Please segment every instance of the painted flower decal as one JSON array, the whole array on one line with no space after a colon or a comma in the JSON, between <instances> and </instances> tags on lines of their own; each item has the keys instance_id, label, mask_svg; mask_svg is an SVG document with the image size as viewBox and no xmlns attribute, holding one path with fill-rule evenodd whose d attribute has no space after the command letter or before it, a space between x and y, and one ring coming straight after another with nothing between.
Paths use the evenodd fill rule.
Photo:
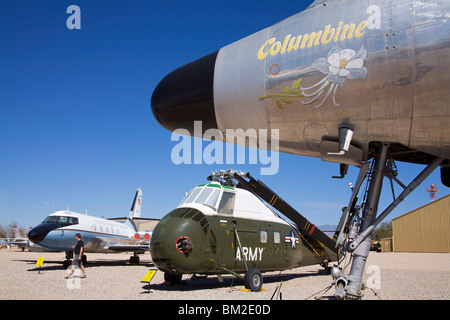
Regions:
<instances>
[{"instance_id":1,"label":"painted flower decal","mask_svg":"<svg viewBox=\"0 0 450 320\"><path fill-rule=\"evenodd\" d=\"M361 46L360 50L356 52L350 49L342 49L335 47L329 52L327 58L320 58L315 61L312 66L326 75L323 79L311 86L307 87L300 87L303 97L314 97L308 101L302 101L303 104L309 104L315 102L329 86L326 94L324 98L315 108L320 107L325 102L333 91L333 102L335 106L339 106L335 99L337 88L345 82L346 79L366 78L367 70L363 65L367 52L364 46ZM313 90L320 85L321 85L318 89L313 92L306 92L309 90Z\"/></svg>"},{"instance_id":2,"label":"painted flower decal","mask_svg":"<svg viewBox=\"0 0 450 320\"><path fill-rule=\"evenodd\" d=\"M319 58L311 65L326 76L316 83L308 87L303 87L302 82L303 78L299 78L292 83L291 87L287 87L280 93L267 94L260 97L260 100L271 98L275 99L278 107L283 110L283 104L292 104L294 98L313 97L307 101L300 100L302 104L310 104L316 101L326 91L325 96L319 104L313 107L319 108L333 92L333 102L335 106L339 106L335 98L338 87L343 85L347 79L365 78L368 70L363 66L367 53L366 48L362 45L358 52L350 49L343 49L336 47L330 50L326 58Z\"/></svg>"}]
</instances>

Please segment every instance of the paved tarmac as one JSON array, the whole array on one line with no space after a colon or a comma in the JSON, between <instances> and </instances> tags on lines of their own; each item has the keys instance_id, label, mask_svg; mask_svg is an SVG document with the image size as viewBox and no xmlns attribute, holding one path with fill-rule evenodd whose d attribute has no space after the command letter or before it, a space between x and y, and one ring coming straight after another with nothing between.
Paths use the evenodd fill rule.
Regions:
<instances>
[{"instance_id":1,"label":"paved tarmac","mask_svg":"<svg viewBox=\"0 0 450 320\"><path fill-rule=\"evenodd\" d=\"M297 268L281 272L264 273L264 291L256 293L241 291L244 287L242 281L232 276L224 276L221 284L215 275L204 279L191 280L191 275L183 275L183 285L169 286L164 283L164 276L161 271L157 271L150 285L140 282L149 269L155 269L149 253L140 256L141 265L132 265L128 262L130 254L88 254L87 279L82 279L77 276L70 280L66 280L67 271L61 266L65 253L23 252L13 249L0 249L0 300L28 299L33 300L70 300L74 299L103 300L209 300L270 300L277 289L274 299L278 299L281 285L281 299L286 300L299 300L321 298L334 299L334 287L325 292L332 281L331 277L318 265ZM413 300L417 299L434 300L450 300L450 254L428 253L381 253L371 252L367 261L364 279L367 287L363 292L363 300ZM36 267L37 257L45 257L42 268Z\"/></svg>"}]
</instances>

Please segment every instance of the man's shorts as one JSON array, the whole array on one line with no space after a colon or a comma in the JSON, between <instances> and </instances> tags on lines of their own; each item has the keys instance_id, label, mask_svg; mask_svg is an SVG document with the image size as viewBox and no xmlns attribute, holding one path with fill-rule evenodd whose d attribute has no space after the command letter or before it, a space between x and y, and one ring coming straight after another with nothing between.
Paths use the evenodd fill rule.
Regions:
<instances>
[{"instance_id":1,"label":"man's shorts","mask_svg":"<svg viewBox=\"0 0 450 320\"><path fill-rule=\"evenodd\" d=\"M83 264L82 259L78 260L79 256L80 255L75 255L73 261L72 260L72 265L81 267Z\"/></svg>"}]
</instances>

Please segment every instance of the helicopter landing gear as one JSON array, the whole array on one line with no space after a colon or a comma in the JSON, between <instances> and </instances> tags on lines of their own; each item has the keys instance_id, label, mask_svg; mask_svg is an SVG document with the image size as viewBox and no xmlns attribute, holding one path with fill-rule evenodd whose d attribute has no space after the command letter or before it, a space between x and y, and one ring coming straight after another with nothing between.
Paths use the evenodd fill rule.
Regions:
<instances>
[{"instance_id":1,"label":"helicopter landing gear","mask_svg":"<svg viewBox=\"0 0 450 320\"><path fill-rule=\"evenodd\" d=\"M244 277L244 284L246 289L250 289L253 292L257 292L261 291L262 286L263 282L263 277L261 273L258 269L254 268L249 268Z\"/></svg>"},{"instance_id":2,"label":"helicopter landing gear","mask_svg":"<svg viewBox=\"0 0 450 320\"><path fill-rule=\"evenodd\" d=\"M182 275L183 274L178 274L164 273L164 278L165 282L166 282L170 285L177 285L181 283Z\"/></svg>"}]
</instances>

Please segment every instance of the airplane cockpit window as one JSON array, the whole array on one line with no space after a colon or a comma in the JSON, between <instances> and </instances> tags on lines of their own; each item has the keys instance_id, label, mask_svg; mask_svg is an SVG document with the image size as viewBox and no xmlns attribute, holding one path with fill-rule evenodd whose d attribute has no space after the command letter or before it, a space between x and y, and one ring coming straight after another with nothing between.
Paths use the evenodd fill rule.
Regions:
<instances>
[{"instance_id":1,"label":"airplane cockpit window","mask_svg":"<svg viewBox=\"0 0 450 320\"><path fill-rule=\"evenodd\" d=\"M58 220L58 222L63 223L68 223L68 218L70 217L61 216Z\"/></svg>"},{"instance_id":2,"label":"airplane cockpit window","mask_svg":"<svg viewBox=\"0 0 450 320\"><path fill-rule=\"evenodd\" d=\"M79 222L78 218L74 217L62 216L49 216L45 218L42 223L54 223L59 224L65 226L72 225L80 223Z\"/></svg>"},{"instance_id":3,"label":"airplane cockpit window","mask_svg":"<svg viewBox=\"0 0 450 320\"><path fill-rule=\"evenodd\" d=\"M224 191L220 203L219 202L218 213L221 214L232 215L234 210L235 197L235 193L227 192Z\"/></svg>"}]
</instances>

